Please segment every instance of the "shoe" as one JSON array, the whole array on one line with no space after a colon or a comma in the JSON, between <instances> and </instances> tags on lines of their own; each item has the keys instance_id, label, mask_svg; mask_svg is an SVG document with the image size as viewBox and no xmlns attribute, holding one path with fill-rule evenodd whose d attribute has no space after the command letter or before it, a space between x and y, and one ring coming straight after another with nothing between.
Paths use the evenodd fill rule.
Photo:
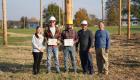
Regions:
<instances>
[{"instance_id":1,"label":"shoe","mask_svg":"<svg viewBox=\"0 0 140 80\"><path fill-rule=\"evenodd\" d=\"M104 71L106 72L103 74L108 75L108 71Z\"/></svg>"},{"instance_id":2,"label":"shoe","mask_svg":"<svg viewBox=\"0 0 140 80\"><path fill-rule=\"evenodd\" d=\"M89 72L90 75L93 75L93 72Z\"/></svg>"},{"instance_id":3,"label":"shoe","mask_svg":"<svg viewBox=\"0 0 140 80\"><path fill-rule=\"evenodd\" d=\"M46 73L48 74L52 71L47 71Z\"/></svg>"},{"instance_id":4,"label":"shoe","mask_svg":"<svg viewBox=\"0 0 140 80\"><path fill-rule=\"evenodd\" d=\"M64 70L65 73L69 72L67 71L69 70Z\"/></svg>"},{"instance_id":5,"label":"shoe","mask_svg":"<svg viewBox=\"0 0 140 80\"><path fill-rule=\"evenodd\" d=\"M37 72L33 72L33 75L37 75L38 73Z\"/></svg>"},{"instance_id":6,"label":"shoe","mask_svg":"<svg viewBox=\"0 0 140 80\"><path fill-rule=\"evenodd\" d=\"M86 70L85 72L84 70L83 74L87 74Z\"/></svg>"}]
</instances>

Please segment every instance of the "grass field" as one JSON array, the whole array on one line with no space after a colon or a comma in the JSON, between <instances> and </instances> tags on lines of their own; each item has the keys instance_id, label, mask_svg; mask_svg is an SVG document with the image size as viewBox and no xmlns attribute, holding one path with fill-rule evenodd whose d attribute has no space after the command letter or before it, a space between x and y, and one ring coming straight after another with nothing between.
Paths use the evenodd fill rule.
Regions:
<instances>
[{"instance_id":1,"label":"grass field","mask_svg":"<svg viewBox=\"0 0 140 80\"><path fill-rule=\"evenodd\" d=\"M61 69L61 74L56 74L54 69L52 73L46 74L46 70L45 63L46 59L46 55L44 52L43 59L41 65L41 70L40 74L35 76L33 75L32 74L32 66L33 60L31 48L31 42L32 34L33 34L35 30L33 29L8 29L8 40L9 46L7 47L3 47L2 44L2 30L0 29L0 75L0 80L140 80L140 54L139 56L140 52L140 27L132 27L131 30L132 34L131 36L131 40L127 40L126 38L127 36L125 35L127 30L126 27L123 27L122 32L123 33L121 36L115 35L118 33L117 30L119 28L115 27L109 27L105 28L111 33L111 47L109 57L110 66L109 67L109 75L107 76L102 76L102 77L97 74L96 60L95 57L96 57L94 49L93 50L93 58L95 74L93 75L84 75L82 74L82 70L80 64L80 62L78 54L77 53L77 57L78 73L77 74L71 73L73 72L65 73L63 71L63 54L64 53L60 52L59 58ZM98 29L94 27L93 27L88 27L94 32ZM79 30L81 28L76 28L76 30Z\"/></svg>"},{"instance_id":2,"label":"grass field","mask_svg":"<svg viewBox=\"0 0 140 80\"><path fill-rule=\"evenodd\" d=\"M26 46L31 46L29 39L30 41L32 36L32 35L35 31L35 29L8 29L8 41L9 45L12 45L23 46L21 45ZM114 26L115 27L106 27L106 28L110 33L111 35L118 34L118 27ZM140 26L132 26L131 28L131 32L132 34L136 33L140 33ZM122 33L123 35L127 33L127 27L122 27ZM2 29L0 29L0 43L1 41L0 46L2 45L2 40L3 42L2 37ZM88 28L93 31L94 34L95 32L98 28L96 27L90 27ZM73 28L78 31L78 30L82 28L76 27Z\"/></svg>"}]
</instances>

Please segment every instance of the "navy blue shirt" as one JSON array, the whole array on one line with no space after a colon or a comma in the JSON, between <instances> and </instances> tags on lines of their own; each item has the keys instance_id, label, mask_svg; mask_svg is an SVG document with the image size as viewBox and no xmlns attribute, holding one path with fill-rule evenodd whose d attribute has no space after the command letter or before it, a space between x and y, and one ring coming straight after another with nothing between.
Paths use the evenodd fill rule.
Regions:
<instances>
[{"instance_id":1,"label":"navy blue shirt","mask_svg":"<svg viewBox=\"0 0 140 80\"><path fill-rule=\"evenodd\" d=\"M108 31L104 30L97 30L95 34L95 48L104 48L108 49L110 46L110 36Z\"/></svg>"}]
</instances>

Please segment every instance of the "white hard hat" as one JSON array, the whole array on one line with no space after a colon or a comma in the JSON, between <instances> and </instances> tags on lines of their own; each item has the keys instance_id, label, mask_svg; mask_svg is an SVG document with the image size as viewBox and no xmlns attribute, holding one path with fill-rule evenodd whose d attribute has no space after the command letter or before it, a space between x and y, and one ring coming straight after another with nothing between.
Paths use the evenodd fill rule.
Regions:
<instances>
[{"instance_id":1,"label":"white hard hat","mask_svg":"<svg viewBox=\"0 0 140 80\"><path fill-rule=\"evenodd\" d=\"M83 24L88 24L86 20L84 20L80 23Z\"/></svg>"},{"instance_id":2,"label":"white hard hat","mask_svg":"<svg viewBox=\"0 0 140 80\"><path fill-rule=\"evenodd\" d=\"M51 22L51 20L55 20L57 19L53 16L52 15L49 19Z\"/></svg>"}]
</instances>

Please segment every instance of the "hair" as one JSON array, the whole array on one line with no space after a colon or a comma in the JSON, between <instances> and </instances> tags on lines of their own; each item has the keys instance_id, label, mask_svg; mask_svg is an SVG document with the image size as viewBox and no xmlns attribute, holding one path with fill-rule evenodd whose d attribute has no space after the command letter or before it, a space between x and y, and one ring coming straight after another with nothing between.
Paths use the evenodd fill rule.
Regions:
<instances>
[{"instance_id":1,"label":"hair","mask_svg":"<svg viewBox=\"0 0 140 80\"><path fill-rule=\"evenodd\" d=\"M35 34L36 38L39 38L37 31L40 27L39 25L38 27L37 25Z\"/></svg>"},{"instance_id":2,"label":"hair","mask_svg":"<svg viewBox=\"0 0 140 80\"><path fill-rule=\"evenodd\" d=\"M100 23L103 23L104 25L104 21L99 21L98 25L100 25Z\"/></svg>"},{"instance_id":3,"label":"hair","mask_svg":"<svg viewBox=\"0 0 140 80\"><path fill-rule=\"evenodd\" d=\"M104 21L99 21L99 25L101 23L104 23Z\"/></svg>"}]
</instances>

